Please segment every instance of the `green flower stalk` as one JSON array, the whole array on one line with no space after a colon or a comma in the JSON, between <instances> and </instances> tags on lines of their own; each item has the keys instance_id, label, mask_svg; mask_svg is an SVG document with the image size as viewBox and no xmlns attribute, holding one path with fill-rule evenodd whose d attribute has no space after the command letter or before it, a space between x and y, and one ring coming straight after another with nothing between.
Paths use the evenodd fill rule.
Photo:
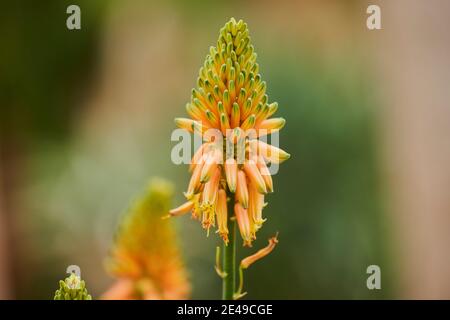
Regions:
<instances>
[{"instance_id":1,"label":"green flower stalk","mask_svg":"<svg viewBox=\"0 0 450 320\"><path fill-rule=\"evenodd\" d=\"M193 156L190 167L192 174L185 196L188 201L169 212L173 217L191 212L194 219L198 219L206 231L215 226L224 243L223 270L216 266L224 280L223 298L228 299L233 297L235 281L235 225L237 225L244 246L251 246L256 237L257 232L266 220L262 215L262 211L265 206L265 195L274 190L269 164L278 164L288 159L291 155L275 146L264 142L260 138L279 131L285 124L284 118L270 118L278 110L278 103L270 101L266 92L267 84L261 77L256 54L250 38L247 24L242 21L231 18L220 31L217 46L211 47L203 65L200 69L196 88L192 90L191 99L185 109L191 118L178 118L174 120L178 127L202 136L203 143Z\"/></svg>"},{"instance_id":2,"label":"green flower stalk","mask_svg":"<svg viewBox=\"0 0 450 320\"><path fill-rule=\"evenodd\" d=\"M61 279L59 282L59 289L55 291L54 300L92 300L91 295L87 292L85 281L80 279L76 274L73 273L63 281Z\"/></svg>"}]
</instances>

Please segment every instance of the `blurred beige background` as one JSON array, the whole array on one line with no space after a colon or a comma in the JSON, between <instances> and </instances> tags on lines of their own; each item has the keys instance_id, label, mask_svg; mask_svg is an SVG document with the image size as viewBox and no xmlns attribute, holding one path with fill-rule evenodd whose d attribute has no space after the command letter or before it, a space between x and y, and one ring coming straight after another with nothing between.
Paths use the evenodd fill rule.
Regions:
<instances>
[{"instance_id":1,"label":"blurred beige background","mask_svg":"<svg viewBox=\"0 0 450 320\"><path fill-rule=\"evenodd\" d=\"M281 139L294 156L275 180L278 189L269 202L269 224L261 236L260 245L275 231L280 231L280 248L266 266L257 267L248 280L255 298L405 298L450 299L450 164L449 50L446 34L450 26L449 1L261 1L212 3L172 1L148 4L143 1L129 3L113 1L100 5L81 2L83 30L78 35L57 28L64 23L64 3L50 4L35 11L38 17L49 13L49 21L40 28L29 26L32 8L10 5L11 18L1 22L12 30L8 36L7 49L17 53L17 61L3 58L4 73L2 83L10 93L3 97L0 176L0 298L49 298L68 264L79 264L95 298L113 281L104 273L102 263L109 247L119 215L152 175L165 176L175 181L178 201L187 182L187 169L170 164L170 134L175 116L184 116L184 106L209 46L215 44L219 28L232 16L245 19L249 26L263 75L268 80L269 96L280 103L280 115L287 119L287 128ZM183 244L183 251L191 271L195 298L217 298L219 283L212 269L214 239L207 239L197 225L186 219L177 221ZM365 287L365 268L370 264L380 264L382 268L382 293L370 292ZM382 14L382 30L368 31L366 25L368 3L380 5ZM54 28L46 44L30 43L25 40ZM37 64L36 69L20 70L20 63L27 59ZM34 47L37 58L25 54ZM286 267L284 276L272 272ZM36 91L26 89L36 85Z\"/></svg>"}]
</instances>

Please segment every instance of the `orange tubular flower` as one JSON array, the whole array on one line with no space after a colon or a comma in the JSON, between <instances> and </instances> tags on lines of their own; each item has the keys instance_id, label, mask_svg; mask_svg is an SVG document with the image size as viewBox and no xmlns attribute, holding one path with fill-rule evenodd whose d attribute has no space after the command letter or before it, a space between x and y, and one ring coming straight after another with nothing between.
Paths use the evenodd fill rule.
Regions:
<instances>
[{"instance_id":1,"label":"orange tubular flower","mask_svg":"<svg viewBox=\"0 0 450 320\"><path fill-rule=\"evenodd\" d=\"M245 258L241 261L240 266L242 269L246 269L252 264L268 255L274 248L278 242L277 236L276 236L269 239L269 243L265 248L261 249L254 254Z\"/></svg>"},{"instance_id":2,"label":"orange tubular flower","mask_svg":"<svg viewBox=\"0 0 450 320\"><path fill-rule=\"evenodd\" d=\"M250 223L250 221L247 210L243 208L241 204L240 203L236 203L234 208L236 217L241 234L242 237L244 241L244 245L251 246L251 243L253 239Z\"/></svg>"},{"instance_id":3,"label":"orange tubular flower","mask_svg":"<svg viewBox=\"0 0 450 320\"><path fill-rule=\"evenodd\" d=\"M218 232L226 244L227 242L228 244L228 233L229 233L227 225L228 212L227 211L227 200L226 193L222 188L219 192L218 196L218 200L216 210L218 226Z\"/></svg>"},{"instance_id":4,"label":"orange tubular flower","mask_svg":"<svg viewBox=\"0 0 450 320\"><path fill-rule=\"evenodd\" d=\"M185 109L192 119L178 118L174 121L178 127L202 136L204 143L193 157L190 167L192 175L186 194L187 203L171 211L171 215L181 215L190 209L194 218L201 220L203 227L209 230L217 222L220 236L227 242L228 229L227 224L229 219L237 219L240 233L245 245L251 245L257 231L263 223L262 213L265 193L273 191L273 183L267 163L280 163L289 158L289 154L278 148L258 140L258 137L279 131L285 124L284 118L270 118L278 110L278 104L274 102L270 103L266 91L266 82L262 80L256 60L257 55L250 40L247 24L241 20L237 21L233 18L221 29L216 47L211 47L204 64L200 69L196 88L192 90L191 99ZM228 209L235 207L235 213L227 212L227 200L231 203ZM216 132L210 135L212 128Z\"/></svg>"},{"instance_id":5,"label":"orange tubular flower","mask_svg":"<svg viewBox=\"0 0 450 320\"><path fill-rule=\"evenodd\" d=\"M238 202L245 208L248 208L248 187L245 174L243 171L239 170L237 177L236 200Z\"/></svg>"},{"instance_id":6,"label":"orange tubular flower","mask_svg":"<svg viewBox=\"0 0 450 320\"><path fill-rule=\"evenodd\" d=\"M225 168L226 178L229 190L233 193L236 191L237 177L238 168L236 160L233 158L231 158L226 160L225 164Z\"/></svg>"}]
</instances>

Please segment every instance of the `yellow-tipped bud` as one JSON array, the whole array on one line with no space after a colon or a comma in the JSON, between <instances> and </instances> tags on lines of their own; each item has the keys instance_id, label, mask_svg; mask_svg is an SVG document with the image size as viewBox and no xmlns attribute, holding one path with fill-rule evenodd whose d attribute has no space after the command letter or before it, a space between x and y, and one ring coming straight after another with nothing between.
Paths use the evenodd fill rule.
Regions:
<instances>
[{"instance_id":1,"label":"yellow-tipped bud","mask_svg":"<svg viewBox=\"0 0 450 320\"><path fill-rule=\"evenodd\" d=\"M175 118L175 123L178 128L184 129L190 132L193 132L193 126L195 121L191 119L185 118Z\"/></svg>"},{"instance_id":2,"label":"yellow-tipped bud","mask_svg":"<svg viewBox=\"0 0 450 320\"><path fill-rule=\"evenodd\" d=\"M241 128L244 130L247 130L253 127L255 123L255 116L256 115L252 114L241 124Z\"/></svg>"},{"instance_id":3,"label":"yellow-tipped bud","mask_svg":"<svg viewBox=\"0 0 450 320\"><path fill-rule=\"evenodd\" d=\"M272 116L274 114L275 114L278 109L278 103L276 102L274 102L269 105L269 110L267 116L268 118Z\"/></svg>"},{"instance_id":4,"label":"yellow-tipped bud","mask_svg":"<svg viewBox=\"0 0 450 320\"><path fill-rule=\"evenodd\" d=\"M248 98L244 104L243 105L242 111L241 114L241 118L247 118L251 111L253 102L251 98Z\"/></svg>"},{"instance_id":5,"label":"yellow-tipped bud","mask_svg":"<svg viewBox=\"0 0 450 320\"><path fill-rule=\"evenodd\" d=\"M260 129L267 130L269 134L270 133L276 131L278 131L284 127L286 121L282 118L274 118L270 119L267 119L262 121L258 127L258 129Z\"/></svg>"},{"instance_id":6,"label":"yellow-tipped bud","mask_svg":"<svg viewBox=\"0 0 450 320\"><path fill-rule=\"evenodd\" d=\"M231 100L230 95L228 90L224 90L223 97L223 103L228 114L229 112L230 114L231 106Z\"/></svg>"},{"instance_id":7,"label":"yellow-tipped bud","mask_svg":"<svg viewBox=\"0 0 450 320\"><path fill-rule=\"evenodd\" d=\"M214 113L209 110L206 110L205 113L206 117L211 124L215 127L218 128L219 126L219 121L217 117Z\"/></svg>"},{"instance_id":8,"label":"yellow-tipped bud","mask_svg":"<svg viewBox=\"0 0 450 320\"><path fill-rule=\"evenodd\" d=\"M240 108L238 104L234 102L231 111L231 123L230 123L232 128L238 127L240 123Z\"/></svg>"},{"instance_id":9,"label":"yellow-tipped bud","mask_svg":"<svg viewBox=\"0 0 450 320\"><path fill-rule=\"evenodd\" d=\"M239 93L237 101L238 104L241 105L244 103L246 96L246 90L243 88L241 88L239 92Z\"/></svg>"},{"instance_id":10,"label":"yellow-tipped bud","mask_svg":"<svg viewBox=\"0 0 450 320\"><path fill-rule=\"evenodd\" d=\"M228 89L230 93L230 100L233 101L235 100L236 96L235 85L234 80L230 80L229 82L229 86Z\"/></svg>"},{"instance_id":11,"label":"yellow-tipped bud","mask_svg":"<svg viewBox=\"0 0 450 320\"><path fill-rule=\"evenodd\" d=\"M225 113L221 113L220 116L220 123L222 132L225 136L227 129L230 129L230 124L228 118L228 117Z\"/></svg>"},{"instance_id":12,"label":"yellow-tipped bud","mask_svg":"<svg viewBox=\"0 0 450 320\"><path fill-rule=\"evenodd\" d=\"M259 140L252 140L248 142L253 150L254 151L258 153L256 154L263 156L266 160L271 162L274 163L281 163L286 160L290 158L290 154L284 151L283 150Z\"/></svg>"}]
</instances>

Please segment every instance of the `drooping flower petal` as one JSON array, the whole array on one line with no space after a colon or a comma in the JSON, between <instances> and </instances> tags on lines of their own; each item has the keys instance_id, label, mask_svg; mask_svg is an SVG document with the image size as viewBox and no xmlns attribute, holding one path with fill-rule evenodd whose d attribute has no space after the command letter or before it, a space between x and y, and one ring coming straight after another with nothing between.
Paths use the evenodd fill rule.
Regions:
<instances>
[{"instance_id":1,"label":"drooping flower petal","mask_svg":"<svg viewBox=\"0 0 450 320\"><path fill-rule=\"evenodd\" d=\"M254 254L245 258L241 261L240 266L243 269L247 269L250 265L259 260L263 258L272 252L278 242L277 236L276 236L269 239L269 243L265 248L261 249Z\"/></svg>"}]
</instances>

